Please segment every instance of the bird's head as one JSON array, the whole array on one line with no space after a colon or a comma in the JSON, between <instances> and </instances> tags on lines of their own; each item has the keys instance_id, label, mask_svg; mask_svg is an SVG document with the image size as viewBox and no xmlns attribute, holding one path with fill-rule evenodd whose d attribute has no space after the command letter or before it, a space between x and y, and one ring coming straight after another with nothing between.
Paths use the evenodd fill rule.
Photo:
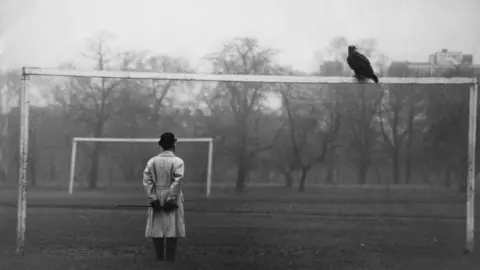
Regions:
<instances>
[{"instance_id":1,"label":"bird's head","mask_svg":"<svg viewBox=\"0 0 480 270\"><path fill-rule=\"evenodd\" d=\"M356 46L352 45L348 46L348 53L354 53L352 52L356 51Z\"/></svg>"}]
</instances>

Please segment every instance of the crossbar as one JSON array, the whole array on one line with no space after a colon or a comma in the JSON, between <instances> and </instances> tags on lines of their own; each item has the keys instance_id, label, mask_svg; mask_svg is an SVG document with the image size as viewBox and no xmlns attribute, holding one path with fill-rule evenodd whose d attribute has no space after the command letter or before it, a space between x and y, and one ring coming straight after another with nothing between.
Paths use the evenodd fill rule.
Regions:
<instances>
[{"instance_id":1,"label":"crossbar","mask_svg":"<svg viewBox=\"0 0 480 270\"><path fill-rule=\"evenodd\" d=\"M112 142L110 143L119 142L144 143L147 143L158 142L159 139L153 138L108 138L80 137L76 137L72 139L77 142ZM178 138L177 142L211 142L214 140L211 138Z\"/></svg>"},{"instance_id":2,"label":"crossbar","mask_svg":"<svg viewBox=\"0 0 480 270\"><path fill-rule=\"evenodd\" d=\"M357 84L358 82L354 77L342 77L300 76L285 76L263 75L220 74L194 73L165 73L143 72L116 71L80 70L55 69L43 68L25 67L22 74L26 76L32 75L43 76L83 77L109 78L124 79L155 80L197 81L222 82L245 82L268 83L291 83L314 84ZM451 78L429 77L382 77L379 82L386 84L476 84L476 78L460 77Z\"/></svg>"}]
</instances>

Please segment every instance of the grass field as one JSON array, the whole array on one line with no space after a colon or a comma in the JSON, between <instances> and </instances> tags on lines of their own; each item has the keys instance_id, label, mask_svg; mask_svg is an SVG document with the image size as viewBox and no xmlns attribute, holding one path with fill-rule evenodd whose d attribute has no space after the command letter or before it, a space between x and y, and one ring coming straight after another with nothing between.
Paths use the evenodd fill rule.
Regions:
<instances>
[{"instance_id":1,"label":"grass field","mask_svg":"<svg viewBox=\"0 0 480 270\"><path fill-rule=\"evenodd\" d=\"M449 191L405 190L393 190L389 192L374 189L322 188L313 189L303 194L278 188L257 188L243 195L214 190L212 199L205 200L198 190L186 190L186 206L187 238L181 241L178 261L173 265L163 265L155 262L151 243L144 236L146 210L134 210L114 209L113 204L138 204L145 203L142 190L127 190L81 191L70 197L66 192L39 189L29 190L27 222L26 249L23 257L15 254L16 204L16 190L0 190L0 214L1 250L0 269L228 269L459 269L480 269L480 257L477 252L467 255L462 253L465 238L464 197Z\"/></svg>"}]
</instances>

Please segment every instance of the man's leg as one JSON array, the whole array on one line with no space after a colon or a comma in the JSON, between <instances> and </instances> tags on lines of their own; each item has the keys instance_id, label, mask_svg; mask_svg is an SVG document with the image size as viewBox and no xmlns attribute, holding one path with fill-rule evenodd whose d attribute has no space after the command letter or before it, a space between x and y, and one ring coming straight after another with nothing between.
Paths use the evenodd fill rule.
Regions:
<instances>
[{"instance_id":1,"label":"man's leg","mask_svg":"<svg viewBox=\"0 0 480 270\"><path fill-rule=\"evenodd\" d=\"M178 238L174 237L168 237L170 238L166 238L166 257L167 261L175 261L176 257L177 246L178 242Z\"/></svg>"},{"instance_id":2,"label":"man's leg","mask_svg":"<svg viewBox=\"0 0 480 270\"><path fill-rule=\"evenodd\" d=\"M164 243L164 238L153 238L153 242L155 251L156 257L158 261L163 261L164 259L164 254L165 250Z\"/></svg>"}]
</instances>

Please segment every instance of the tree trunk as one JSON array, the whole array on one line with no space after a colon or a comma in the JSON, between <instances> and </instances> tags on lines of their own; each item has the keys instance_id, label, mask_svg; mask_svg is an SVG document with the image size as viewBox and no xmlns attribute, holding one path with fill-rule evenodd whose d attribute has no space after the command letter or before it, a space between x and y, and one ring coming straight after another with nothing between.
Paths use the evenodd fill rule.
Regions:
<instances>
[{"instance_id":1,"label":"tree trunk","mask_svg":"<svg viewBox=\"0 0 480 270\"><path fill-rule=\"evenodd\" d=\"M369 137L369 130L371 118L367 120L366 110L367 110L366 106L365 93L365 86L363 86L360 91L361 97L361 122L360 120L361 128L361 133L362 133L360 142L361 148L359 159L358 168L358 180L360 185L363 185L367 183L367 177L370 155L369 157L370 148L368 135Z\"/></svg>"},{"instance_id":2,"label":"tree trunk","mask_svg":"<svg viewBox=\"0 0 480 270\"><path fill-rule=\"evenodd\" d=\"M396 105L395 107L396 107L393 114L392 129L392 185L396 185L400 184L400 178L399 173L400 175L399 164L399 154L402 142L402 140L399 136L398 131L399 113L399 109Z\"/></svg>"},{"instance_id":3,"label":"tree trunk","mask_svg":"<svg viewBox=\"0 0 480 270\"><path fill-rule=\"evenodd\" d=\"M327 171L325 179L325 183L329 185L332 185L334 182L334 178L335 166L332 161L332 163L330 164L328 164Z\"/></svg>"},{"instance_id":4,"label":"tree trunk","mask_svg":"<svg viewBox=\"0 0 480 270\"><path fill-rule=\"evenodd\" d=\"M94 148L92 153L91 164L90 173L89 171L88 188L91 189L96 189L98 186L98 167L100 151L100 147L95 142Z\"/></svg>"},{"instance_id":5,"label":"tree trunk","mask_svg":"<svg viewBox=\"0 0 480 270\"><path fill-rule=\"evenodd\" d=\"M305 166L307 167L303 167L301 171L301 176L299 180L299 189L298 187L299 192L304 192L305 190L306 184L306 180L308 173L310 169L310 166Z\"/></svg>"},{"instance_id":6,"label":"tree trunk","mask_svg":"<svg viewBox=\"0 0 480 270\"><path fill-rule=\"evenodd\" d=\"M405 184L409 185L410 183L411 185L411 160L410 153L407 153L406 161L405 166ZM409 151L411 150L406 150Z\"/></svg>"},{"instance_id":7,"label":"tree trunk","mask_svg":"<svg viewBox=\"0 0 480 270\"><path fill-rule=\"evenodd\" d=\"M410 105L408 118L407 131L408 136L407 141L406 149L407 153L406 152L405 177L405 181L406 185L411 184L411 164L412 154L411 156L413 141L413 132L414 132L413 128L413 124L414 112L413 105Z\"/></svg>"},{"instance_id":8,"label":"tree trunk","mask_svg":"<svg viewBox=\"0 0 480 270\"><path fill-rule=\"evenodd\" d=\"M239 131L241 132L240 137L240 143L237 152L237 171L236 192L243 192L246 187L246 180L248 172L248 152L247 135L248 137L247 130L247 119L243 117L241 127L242 127Z\"/></svg>"},{"instance_id":9,"label":"tree trunk","mask_svg":"<svg viewBox=\"0 0 480 270\"><path fill-rule=\"evenodd\" d=\"M291 188L293 187L293 179L292 172L289 170L283 170L282 172L285 178L285 187L290 189Z\"/></svg>"},{"instance_id":10,"label":"tree trunk","mask_svg":"<svg viewBox=\"0 0 480 270\"><path fill-rule=\"evenodd\" d=\"M91 159L91 168L89 173L88 186L89 189L96 189L98 186L98 174L100 155L102 146L102 142L97 142L93 144L93 149ZM94 137L95 137L99 138L103 136L103 123L104 122L100 121L96 124L94 131Z\"/></svg>"},{"instance_id":11,"label":"tree trunk","mask_svg":"<svg viewBox=\"0 0 480 270\"><path fill-rule=\"evenodd\" d=\"M364 185L367 184L367 176L369 167L369 163L367 160L363 159L362 158L358 164L358 181L360 185Z\"/></svg>"},{"instance_id":12,"label":"tree trunk","mask_svg":"<svg viewBox=\"0 0 480 270\"><path fill-rule=\"evenodd\" d=\"M325 183L329 185L333 184L334 182L334 177L336 161L336 155L335 150L332 150L327 161L327 172L325 178Z\"/></svg>"},{"instance_id":13,"label":"tree trunk","mask_svg":"<svg viewBox=\"0 0 480 270\"><path fill-rule=\"evenodd\" d=\"M237 179L236 184L236 191L238 192L242 192L244 191L246 187L247 167L247 163L246 158L244 154L240 154L238 157Z\"/></svg>"},{"instance_id":14,"label":"tree trunk","mask_svg":"<svg viewBox=\"0 0 480 270\"><path fill-rule=\"evenodd\" d=\"M396 146L393 150L392 163L393 181L393 185L398 185L400 181L400 177L399 175L400 171L399 166L399 150Z\"/></svg>"}]
</instances>

